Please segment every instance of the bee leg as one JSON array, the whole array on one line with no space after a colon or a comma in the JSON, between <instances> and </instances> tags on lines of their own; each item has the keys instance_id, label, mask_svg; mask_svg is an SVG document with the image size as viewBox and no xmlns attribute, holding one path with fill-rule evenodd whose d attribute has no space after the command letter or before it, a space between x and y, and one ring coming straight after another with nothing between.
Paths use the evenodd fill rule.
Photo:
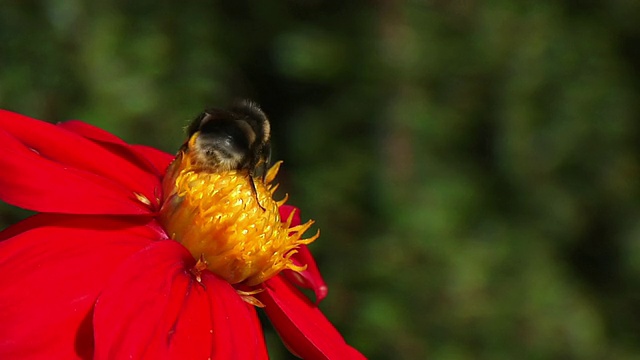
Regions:
<instances>
[{"instance_id":1,"label":"bee leg","mask_svg":"<svg viewBox=\"0 0 640 360\"><path fill-rule=\"evenodd\" d=\"M257 190L255 185L255 181L253 176L250 176L251 182L250 180L251 184L252 190L257 202L259 207L264 211L266 211L266 210L260 203L260 201L258 197Z\"/></svg>"}]
</instances>

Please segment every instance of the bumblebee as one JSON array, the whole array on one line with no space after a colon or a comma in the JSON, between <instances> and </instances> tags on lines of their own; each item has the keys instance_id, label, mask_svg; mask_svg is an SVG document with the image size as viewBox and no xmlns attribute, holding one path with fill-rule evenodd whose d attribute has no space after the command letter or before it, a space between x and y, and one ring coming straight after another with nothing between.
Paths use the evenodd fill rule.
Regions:
<instances>
[{"instance_id":1,"label":"bumblebee","mask_svg":"<svg viewBox=\"0 0 640 360\"><path fill-rule=\"evenodd\" d=\"M255 194L255 177L264 181L271 156L270 135L270 124L267 117L256 103L246 100L234 104L228 109L207 109L196 118L187 128L188 140L183 146L183 151L189 151L199 166L208 171L217 172L235 170L247 170L251 178L251 184Z\"/></svg>"}]
</instances>

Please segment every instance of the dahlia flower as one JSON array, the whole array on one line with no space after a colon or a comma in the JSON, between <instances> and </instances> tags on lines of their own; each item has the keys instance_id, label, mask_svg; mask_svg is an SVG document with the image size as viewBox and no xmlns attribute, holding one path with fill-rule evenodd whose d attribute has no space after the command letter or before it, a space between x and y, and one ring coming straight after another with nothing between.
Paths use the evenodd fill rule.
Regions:
<instances>
[{"instance_id":1,"label":"dahlia flower","mask_svg":"<svg viewBox=\"0 0 640 360\"><path fill-rule=\"evenodd\" d=\"M0 233L0 358L5 359L143 359L259 359L268 358L262 329L256 311L262 307L290 352L305 359L354 359L365 358L347 343L316 306L297 287L312 289L318 303L328 290L306 245L316 237L302 238L310 223L301 224L299 210L272 198L277 165L268 172L266 182L251 190L243 174L228 174L217 179L199 177L180 158L146 146L128 144L112 134L78 120L52 124L6 111L0 111L0 200L37 213ZM253 190L259 201L249 205ZM212 227L212 220L225 226ZM166 172L171 162L174 170Z\"/></svg>"}]
</instances>

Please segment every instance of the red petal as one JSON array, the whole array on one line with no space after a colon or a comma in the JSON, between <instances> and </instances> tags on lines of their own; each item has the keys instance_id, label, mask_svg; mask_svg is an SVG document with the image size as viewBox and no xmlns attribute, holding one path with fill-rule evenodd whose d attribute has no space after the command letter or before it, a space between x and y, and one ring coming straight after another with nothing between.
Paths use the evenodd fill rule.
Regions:
<instances>
[{"instance_id":1,"label":"red petal","mask_svg":"<svg viewBox=\"0 0 640 360\"><path fill-rule=\"evenodd\" d=\"M326 297L328 292L328 288L321 274L311 253L306 245L302 245L297 248L298 252L291 257L295 265L300 266L307 265L306 271L298 272L287 270L282 271L282 275L289 281L298 286L313 290L316 298L316 303L318 303Z\"/></svg>"},{"instance_id":2,"label":"red petal","mask_svg":"<svg viewBox=\"0 0 640 360\"><path fill-rule=\"evenodd\" d=\"M183 246L173 241L169 240L155 243L132 257L116 271L96 304L94 318L96 348L95 359L145 358L178 359L245 359L266 358L266 351L260 326L254 309L244 302L229 284L206 271L202 273L201 284L189 270L196 264L193 257Z\"/></svg>"},{"instance_id":3,"label":"red petal","mask_svg":"<svg viewBox=\"0 0 640 360\"><path fill-rule=\"evenodd\" d=\"M300 225L301 221L300 212L298 208L290 205L282 205L279 209L280 216L284 223L289 216L290 216L291 212L295 211L294 215L292 220L291 227L295 226Z\"/></svg>"},{"instance_id":4,"label":"red petal","mask_svg":"<svg viewBox=\"0 0 640 360\"><path fill-rule=\"evenodd\" d=\"M100 142L108 142L118 144L127 145L124 141L115 135L97 127L78 120L71 120L67 121L61 122L55 125L80 135L86 138L94 140Z\"/></svg>"},{"instance_id":5,"label":"red petal","mask_svg":"<svg viewBox=\"0 0 640 360\"><path fill-rule=\"evenodd\" d=\"M151 212L148 207L135 198L133 192L119 186L110 180L72 167L66 167L51 161L25 148L5 132L0 130L0 141L3 145L0 149L0 167L4 170L0 180L0 199L11 204L35 211L83 214L146 214Z\"/></svg>"},{"instance_id":6,"label":"red petal","mask_svg":"<svg viewBox=\"0 0 640 360\"><path fill-rule=\"evenodd\" d=\"M9 233L16 235L0 242L0 333L0 359L70 359L91 357L93 349L93 334L91 326L92 309L95 301L114 268L128 256L149 244L155 234L147 226L111 217L87 217L41 214L30 218L16 225L19 229L9 228L1 234L4 239ZM21 233L15 234L18 230L25 230Z\"/></svg>"},{"instance_id":7,"label":"red petal","mask_svg":"<svg viewBox=\"0 0 640 360\"><path fill-rule=\"evenodd\" d=\"M317 304L324 299L328 292L328 288L320 273L315 261L307 246L303 245L298 248L298 252L292 256L293 264L300 266L307 265L307 269L299 273L291 270L286 270L282 272L285 278L294 284L301 287L314 290ZM289 205L284 205L279 208L281 219L286 219L290 216L291 212L295 211L291 226L298 226L301 222L300 211L296 207Z\"/></svg>"},{"instance_id":8,"label":"red petal","mask_svg":"<svg viewBox=\"0 0 640 360\"><path fill-rule=\"evenodd\" d=\"M316 306L311 303L303 294L278 276L265 282L265 291L256 296L265 304L265 311L284 342L293 353L305 359L364 359L363 355L347 344L339 333Z\"/></svg>"},{"instance_id":9,"label":"red petal","mask_svg":"<svg viewBox=\"0 0 640 360\"><path fill-rule=\"evenodd\" d=\"M111 145L108 149L114 152L123 152L123 156L129 159L138 158L144 161L142 166L151 170L153 174L162 176L169 164L175 156L149 146L139 145L132 145L128 144L118 137L106 131L92 125L76 120L64 121L56 125L61 127L94 141L104 146Z\"/></svg>"},{"instance_id":10,"label":"red petal","mask_svg":"<svg viewBox=\"0 0 640 360\"><path fill-rule=\"evenodd\" d=\"M138 202L133 193L143 194L152 201L156 198L157 191L160 186L160 179L139 166L134 159L128 159L110 151L90 140L57 126L6 111L0 111L0 126L3 145L0 152L0 167L7 176L2 177L20 178L20 181L9 180L7 184L1 184L0 196L21 191L28 192L9 202L41 211L55 211L50 203L46 204L49 210L42 210L33 207L32 201L28 201L24 204L14 202L30 197L30 188L38 192L64 192L67 198L72 201L79 197L87 199L85 189L81 189L80 195L75 193L76 184L85 177L87 182L107 188L98 196L113 197L113 192L127 194L118 196L121 201ZM52 188L42 184L51 180L67 186ZM19 181L24 184L16 188L10 187ZM121 213L141 213L130 209ZM70 212L69 207L64 207L60 212ZM93 210L81 213L93 213Z\"/></svg>"},{"instance_id":11,"label":"red petal","mask_svg":"<svg viewBox=\"0 0 640 360\"><path fill-rule=\"evenodd\" d=\"M164 152L155 148L143 145L130 145L134 149L155 167L159 174L164 175L167 168L175 156Z\"/></svg>"}]
</instances>

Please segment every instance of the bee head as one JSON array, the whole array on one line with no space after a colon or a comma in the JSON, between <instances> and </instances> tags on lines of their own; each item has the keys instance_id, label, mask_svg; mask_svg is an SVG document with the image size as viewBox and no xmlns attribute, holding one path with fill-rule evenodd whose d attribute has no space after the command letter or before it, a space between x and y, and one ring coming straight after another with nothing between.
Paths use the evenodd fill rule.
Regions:
<instances>
[{"instance_id":1,"label":"bee head","mask_svg":"<svg viewBox=\"0 0 640 360\"><path fill-rule=\"evenodd\" d=\"M192 122L188 129L189 139L188 143L189 149L194 155L196 161L205 167L215 170L237 170L248 169L253 176L256 172L263 172L263 168L267 165L270 154L270 126L267 118L257 105L248 101L243 101L235 104L229 110L215 109L207 109Z\"/></svg>"}]
</instances>

